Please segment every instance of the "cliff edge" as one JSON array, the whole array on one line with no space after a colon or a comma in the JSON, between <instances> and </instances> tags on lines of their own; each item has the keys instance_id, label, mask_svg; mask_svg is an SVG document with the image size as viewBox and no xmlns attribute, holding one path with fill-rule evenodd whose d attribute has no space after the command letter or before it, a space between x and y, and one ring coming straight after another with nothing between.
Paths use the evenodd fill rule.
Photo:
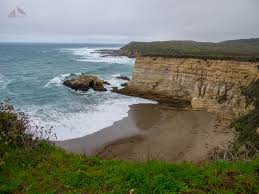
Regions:
<instances>
[{"instance_id":1,"label":"cliff edge","mask_svg":"<svg viewBox=\"0 0 259 194\"><path fill-rule=\"evenodd\" d=\"M255 108L254 102L247 99L243 92L247 87L255 82L259 77L259 62L248 62L225 60L212 60L206 59L184 58L146 57L137 57L133 73L133 77L126 88L118 91L119 92L127 95L138 96L159 101L160 102L170 102L179 107L190 107L194 109L205 109L209 112L215 113L227 118L236 118L247 114Z\"/></svg>"}]
</instances>

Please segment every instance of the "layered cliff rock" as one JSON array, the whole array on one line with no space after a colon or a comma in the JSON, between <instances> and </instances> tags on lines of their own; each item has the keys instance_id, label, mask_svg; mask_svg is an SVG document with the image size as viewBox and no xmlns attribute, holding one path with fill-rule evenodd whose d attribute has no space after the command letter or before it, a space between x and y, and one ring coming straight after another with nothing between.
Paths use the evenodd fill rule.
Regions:
<instances>
[{"instance_id":1,"label":"layered cliff rock","mask_svg":"<svg viewBox=\"0 0 259 194\"><path fill-rule=\"evenodd\" d=\"M242 92L246 87L256 81L259 77L259 62L242 62L217 60L189 59L150 57L139 57L136 61L133 74L133 78L125 89L121 90L120 93L131 95L144 97L162 102L175 102L181 106L189 104L193 109L206 109L210 112L218 113L222 116L229 118L235 118L245 114L254 109L254 104L250 100L248 101Z\"/></svg>"}]
</instances>

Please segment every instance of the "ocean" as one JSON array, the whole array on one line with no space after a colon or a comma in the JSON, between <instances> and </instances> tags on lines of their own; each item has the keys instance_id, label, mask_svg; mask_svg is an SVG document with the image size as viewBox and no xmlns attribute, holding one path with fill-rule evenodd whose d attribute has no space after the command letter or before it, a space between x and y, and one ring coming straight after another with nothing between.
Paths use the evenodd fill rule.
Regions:
<instances>
[{"instance_id":1,"label":"ocean","mask_svg":"<svg viewBox=\"0 0 259 194\"><path fill-rule=\"evenodd\" d=\"M110 126L115 122L127 116L130 105L141 103L154 103L145 99L120 95L110 91L113 86L119 87L125 81L115 78L120 75L131 77L134 63L134 59L118 56L108 56L104 57L95 51L105 49L117 49L122 45L90 44L28 44L0 43L0 102L7 100L18 109L20 109L28 114L33 124L41 126L47 129L53 127L52 132L56 134L58 140L64 140L76 138L91 134L106 127ZM85 92L74 91L66 87L61 83L71 74L80 74L82 73L95 75L104 80L108 81L112 85L107 87L108 92L96 92L92 90Z\"/></svg>"}]
</instances>

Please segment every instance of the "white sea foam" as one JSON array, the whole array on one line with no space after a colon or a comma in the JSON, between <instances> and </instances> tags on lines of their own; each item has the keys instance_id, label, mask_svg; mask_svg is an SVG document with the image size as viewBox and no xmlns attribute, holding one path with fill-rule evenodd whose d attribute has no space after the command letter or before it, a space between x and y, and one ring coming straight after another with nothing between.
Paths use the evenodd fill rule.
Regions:
<instances>
[{"instance_id":1,"label":"white sea foam","mask_svg":"<svg viewBox=\"0 0 259 194\"><path fill-rule=\"evenodd\" d=\"M121 84L128 82L127 81L115 78L112 78L108 80L107 79L108 83L112 84L106 88L111 89L113 88L111 87L116 87L121 88Z\"/></svg>"},{"instance_id":2,"label":"white sea foam","mask_svg":"<svg viewBox=\"0 0 259 194\"><path fill-rule=\"evenodd\" d=\"M44 88L47 88L55 86L58 87L62 86L62 84L65 79L66 78L70 76L72 74L63 74L56 76L48 81L45 85ZM104 80L105 80L111 84L112 85L106 85L107 89L111 90L113 88L111 87L116 87L121 88L121 84L124 83L128 82L128 81L116 78L117 77L122 75L119 74L115 74L110 77L112 78L106 79L101 76L99 77ZM76 75L80 75L82 73L73 73ZM0 81L1 84L1 80ZM1 76L0 78L1 79Z\"/></svg>"},{"instance_id":3,"label":"white sea foam","mask_svg":"<svg viewBox=\"0 0 259 194\"><path fill-rule=\"evenodd\" d=\"M57 76L53 78L50 80L49 81L44 87L57 86L61 86L61 85L65 78L69 76L71 74L64 74Z\"/></svg>"},{"instance_id":4,"label":"white sea foam","mask_svg":"<svg viewBox=\"0 0 259 194\"><path fill-rule=\"evenodd\" d=\"M121 84L126 83L129 81L117 78L118 77L122 75L120 74L113 74L110 79L106 79L107 82L111 84L109 85L108 85L105 87L109 90L113 89L111 88L114 87L123 88L121 85Z\"/></svg>"},{"instance_id":5,"label":"white sea foam","mask_svg":"<svg viewBox=\"0 0 259 194\"><path fill-rule=\"evenodd\" d=\"M43 112L51 117L51 121L49 120L45 121L34 115L33 120L37 125L42 126L48 128L52 126L53 127L53 131L56 135L58 140L64 140L76 138L91 134L104 128L111 126L115 122L122 119L128 115L129 105L141 103L156 103L156 102L144 99L131 97L127 97L126 99L118 99L114 100L110 99L102 104L95 106L90 106L85 110L79 112L71 113L62 113L59 111L49 107L46 107Z\"/></svg>"},{"instance_id":6,"label":"white sea foam","mask_svg":"<svg viewBox=\"0 0 259 194\"><path fill-rule=\"evenodd\" d=\"M121 76L121 74L113 74L112 77L116 78L117 77Z\"/></svg>"},{"instance_id":7,"label":"white sea foam","mask_svg":"<svg viewBox=\"0 0 259 194\"><path fill-rule=\"evenodd\" d=\"M119 78L116 77L120 77L124 75L118 74L114 74L112 75L111 76L117 79L119 79ZM131 76L127 76L130 78L131 80ZM120 80L121 80L122 79L120 79Z\"/></svg>"},{"instance_id":8,"label":"white sea foam","mask_svg":"<svg viewBox=\"0 0 259 194\"><path fill-rule=\"evenodd\" d=\"M113 49L120 49L118 48L90 48L84 47L86 48L73 48L61 49L60 52L67 52L79 57L80 58L75 59L75 60L83 62L102 62L109 63L128 64L133 64L135 60L127 57L121 56L103 56L103 54L102 53L98 53L98 50L108 49L106 50Z\"/></svg>"},{"instance_id":9,"label":"white sea foam","mask_svg":"<svg viewBox=\"0 0 259 194\"><path fill-rule=\"evenodd\" d=\"M103 101L96 104L81 104L76 102L72 105L68 105L65 107L57 107L56 105L32 106L30 111L27 111L31 117L34 123L45 128L53 127L53 131L56 135L58 140L64 140L76 138L91 134L102 129L110 126L115 122L127 117L130 105L142 103L156 103L156 102L144 99L134 97L118 96L110 92L106 92L107 95ZM116 49L114 48L67 48L59 50L61 52L65 52L73 55L76 61L95 62L103 62L111 64L114 63L133 65L134 60L126 57L114 56L103 56L103 54L96 52L97 50L108 49ZM116 78L121 74L115 74L113 75L99 75L101 79L108 81L112 85L106 86L110 91L111 87L120 87L121 84L128 81ZM62 74L51 78L44 87L58 87L62 85L62 82L71 74ZM89 90L86 95L90 95L97 92Z\"/></svg>"},{"instance_id":10,"label":"white sea foam","mask_svg":"<svg viewBox=\"0 0 259 194\"><path fill-rule=\"evenodd\" d=\"M5 89L7 86L11 81L12 80L9 80L6 78L7 77L1 74L0 75L0 89Z\"/></svg>"},{"instance_id":11,"label":"white sea foam","mask_svg":"<svg viewBox=\"0 0 259 194\"><path fill-rule=\"evenodd\" d=\"M62 84L65 79L66 78L70 76L72 74L67 73L69 74L63 74L56 76L48 81L48 83L43 87L45 88L54 86L58 87L62 85ZM73 73L76 75L80 75L82 73Z\"/></svg>"}]
</instances>

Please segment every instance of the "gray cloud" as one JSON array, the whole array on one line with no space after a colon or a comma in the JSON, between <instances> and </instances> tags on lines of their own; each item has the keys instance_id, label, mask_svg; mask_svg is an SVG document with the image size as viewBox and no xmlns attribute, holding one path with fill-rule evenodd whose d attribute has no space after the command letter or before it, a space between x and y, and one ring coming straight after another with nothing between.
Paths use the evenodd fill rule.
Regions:
<instances>
[{"instance_id":1,"label":"gray cloud","mask_svg":"<svg viewBox=\"0 0 259 194\"><path fill-rule=\"evenodd\" d=\"M259 0L197 0L193 1L187 0L72 0L43 0L39 1L31 0L0 0L0 41L27 41L90 42L125 42L133 40L175 40L177 39L205 41L217 41L229 39L259 37ZM8 18L7 15L16 6L23 8L27 11L28 16L23 18Z\"/></svg>"}]
</instances>

